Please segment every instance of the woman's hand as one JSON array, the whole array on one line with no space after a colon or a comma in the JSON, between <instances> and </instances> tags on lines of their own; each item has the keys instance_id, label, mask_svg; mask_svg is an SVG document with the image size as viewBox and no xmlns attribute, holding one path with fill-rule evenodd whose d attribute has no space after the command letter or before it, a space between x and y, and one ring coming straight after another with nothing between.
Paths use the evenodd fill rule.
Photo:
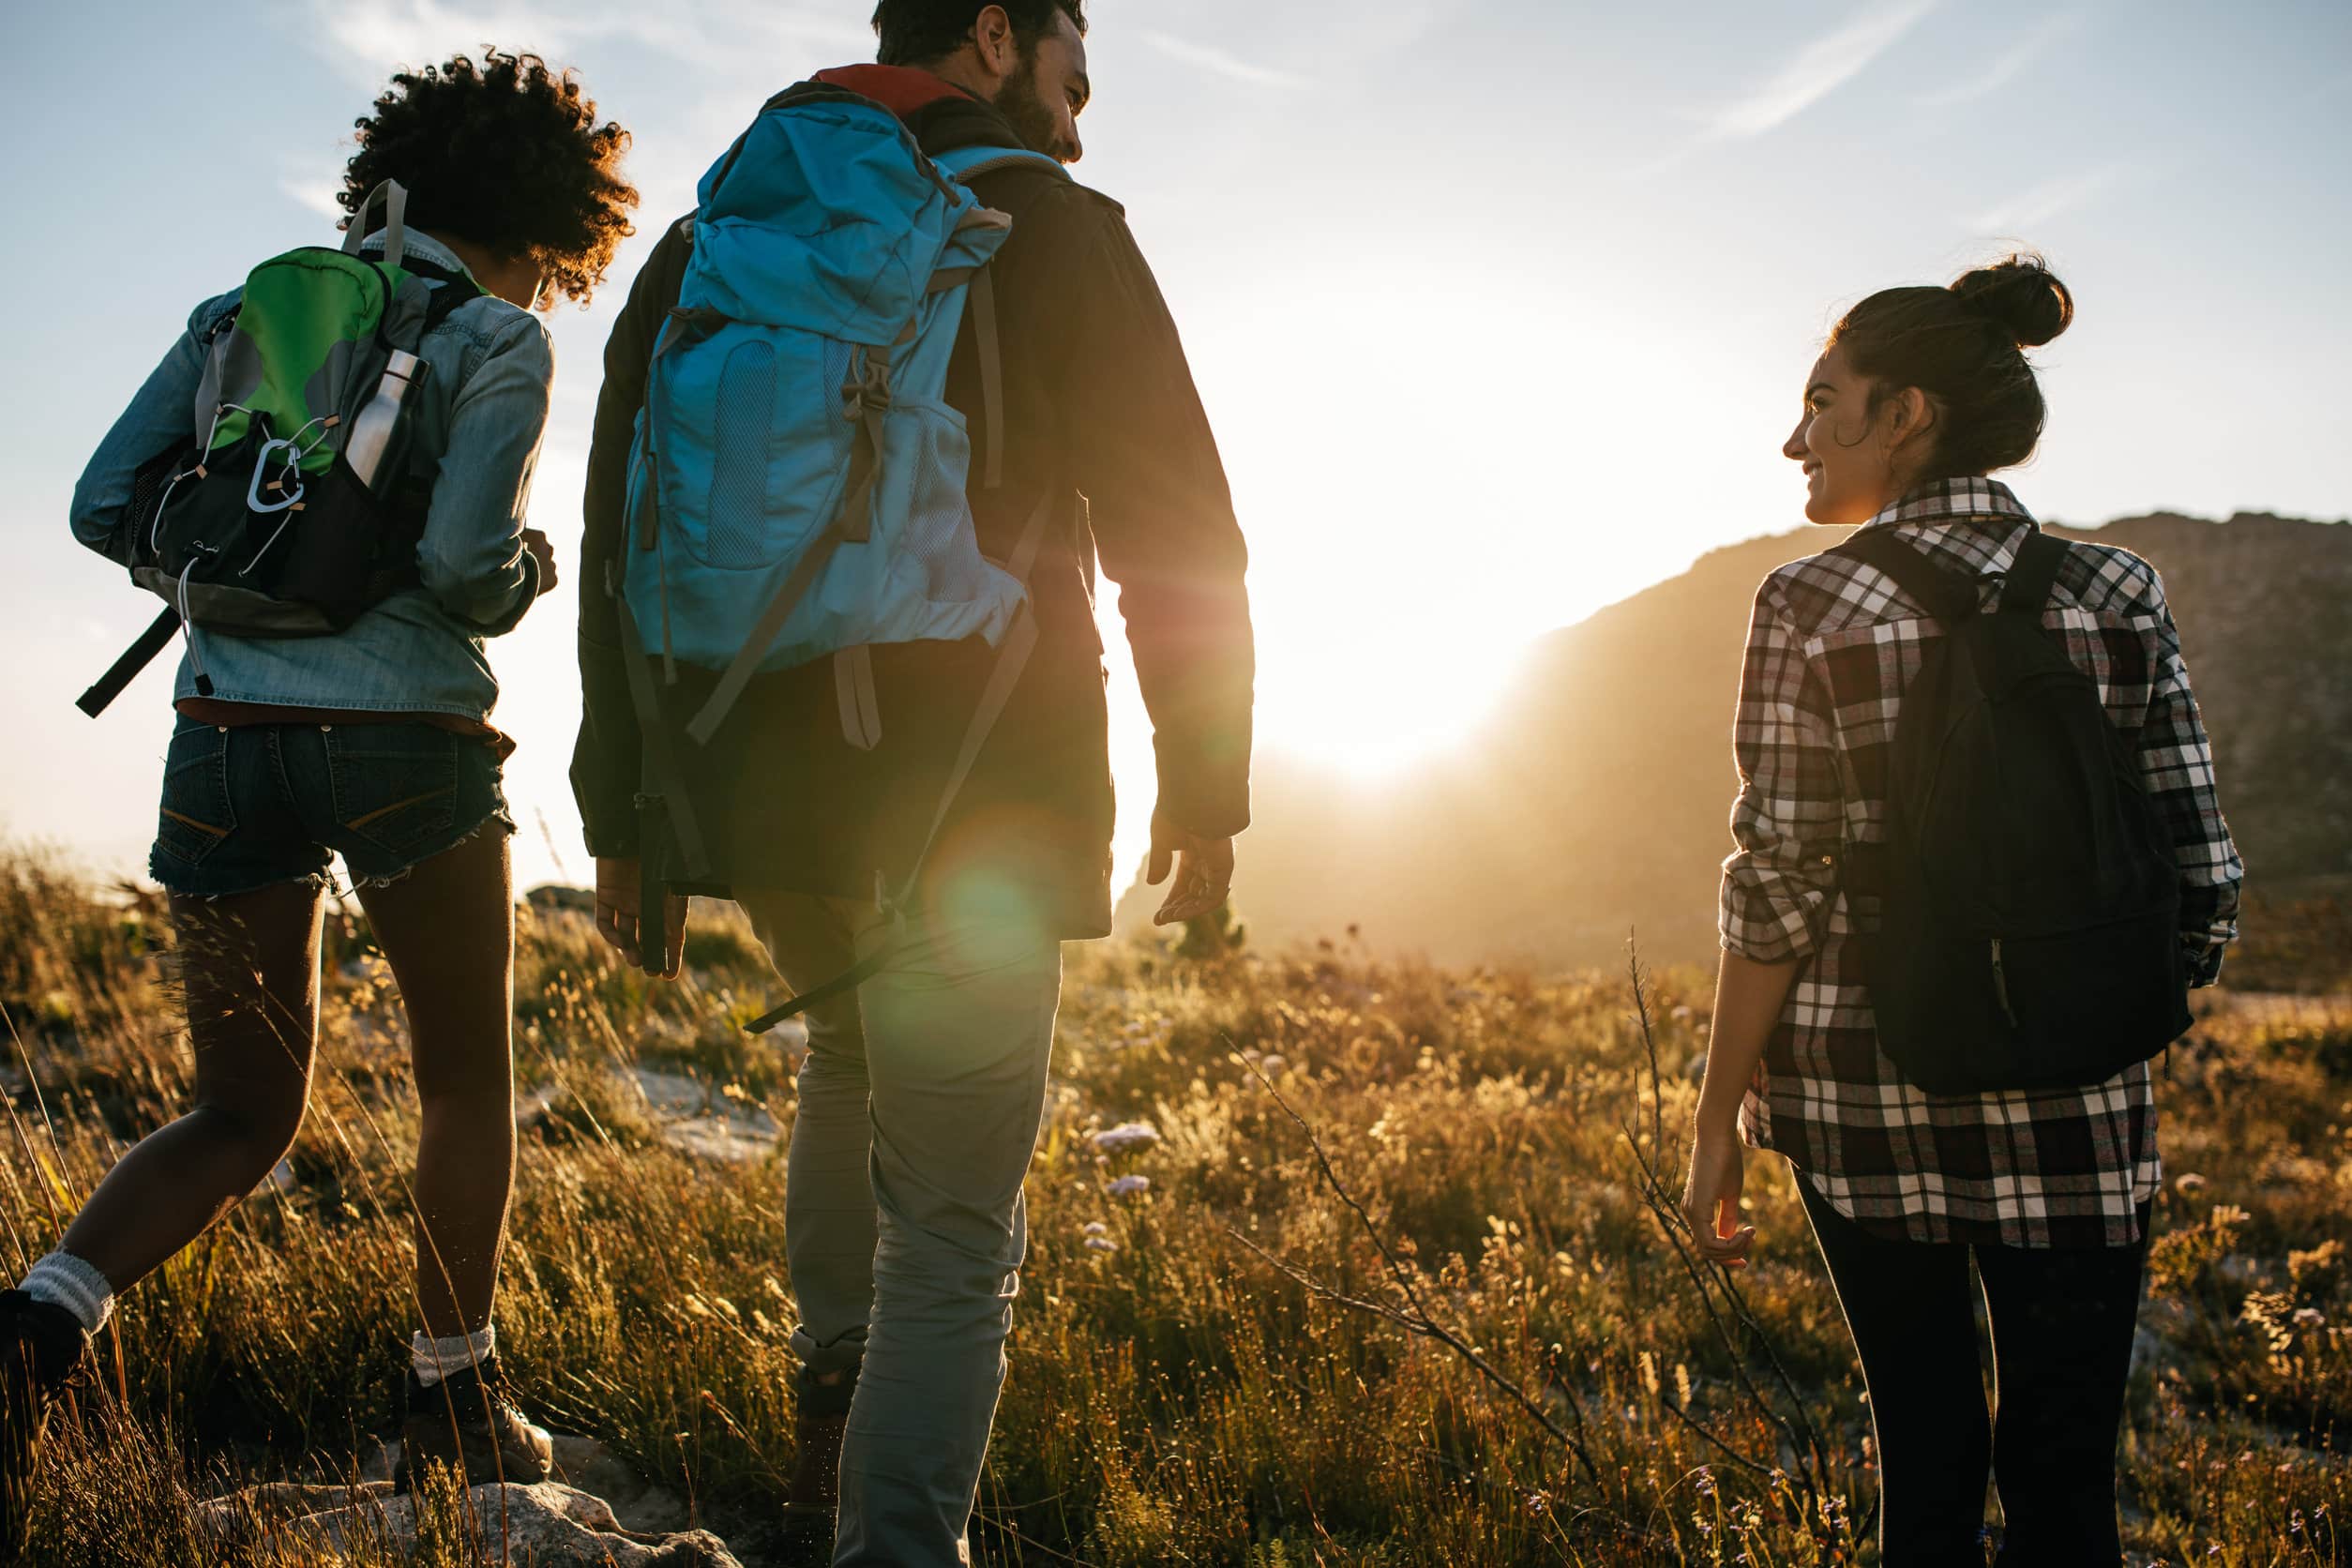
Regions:
<instances>
[{"instance_id":1,"label":"woman's hand","mask_svg":"<svg viewBox=\"0 0 2352 1568\"><path fill-rule=\"evenodd\" d=\"M1736 1129L1711 1132L1701 1126L1695 1137L1682 1209L1701 1258L1728 1268L1746 1267L1756 1234L1753 1227L1739 1222L1743 1176L1743 1153Z\"/></svg>"}]
</instances>

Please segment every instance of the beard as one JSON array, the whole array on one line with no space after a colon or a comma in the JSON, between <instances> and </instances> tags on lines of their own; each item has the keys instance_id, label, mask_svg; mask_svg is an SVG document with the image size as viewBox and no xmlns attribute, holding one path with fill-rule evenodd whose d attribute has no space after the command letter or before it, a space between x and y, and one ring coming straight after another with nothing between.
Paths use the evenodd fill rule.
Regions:
<instances>
[{"instance_id":1,"label":"beard","mask_svg":"<svg viewBox=\"0 0 2352 1568\"><path fill-rule=\"evenodd\" d=\"M1024 59L1022 69L1006 82L994 104L1028 149L1052 157L1060 157L1058 126L1055 114L1046 105L1036 84L1036 62L1033 53Z\"/></svg>"}]
</instances>

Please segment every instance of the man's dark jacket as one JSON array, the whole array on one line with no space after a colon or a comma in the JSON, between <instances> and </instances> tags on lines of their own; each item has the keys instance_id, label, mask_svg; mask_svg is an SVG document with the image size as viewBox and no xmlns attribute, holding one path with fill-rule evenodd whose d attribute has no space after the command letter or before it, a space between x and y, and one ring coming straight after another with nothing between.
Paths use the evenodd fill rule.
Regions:
<instances>
[{"instance_id":1,"label":"man's dark jacket","mask_svg":"<svg viewBox=\"0 0 2352 1568\"><path fill-rule=\"evenodd\" d=\"M1003 344L1004 445L1002 487L983 489L980 379L969 311L956 348L946 397L969 422L975 453L970 491L982 552L1007 560L1041 497L1056 495L1052 530L1029 580L1040 638L1027 671L927 864L938 886L983 877L992 897L1014 893L1067 939L1110 930L1112 803L1102 646L1093 617L1094 560L1115 585L1156 744L1160 812L1176 826L1216 838L1246 826L1254 656L1244 581L1246 555L1219 457L1167 307L1116 204L1036 164L977 175L975 194L1014 219L993 268ZM863 752L844 742L831 661L757 678L707 751L683 744L721 876L734 884L867 898L912 864L995 655L974 640L877 647L873 660L882 744ZM608 344L585 492L580 644L585 710L571 773L592 855L638 855L641 753L606 568L626 546L624 513L631 447L651 352L690 258L690 226L672 225L638 277ZM879 66L823 72L818 81L871 97L897 113L928 155L972 145L1020 145L995 108L927 72Z\"/></svg>"}]
</instances>

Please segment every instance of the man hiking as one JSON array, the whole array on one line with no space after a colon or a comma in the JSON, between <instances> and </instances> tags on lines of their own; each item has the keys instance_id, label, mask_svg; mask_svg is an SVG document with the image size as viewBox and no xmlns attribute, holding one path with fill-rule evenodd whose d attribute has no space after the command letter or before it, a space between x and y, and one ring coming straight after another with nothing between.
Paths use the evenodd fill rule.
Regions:
<instances>
[{"instance_id":1,"label":"man hiking","mask_svg":"<svg viewBox=\"0 0 2352 1568\"><path fill-rule=\"evenodd\" d=\"M1112 803L1093 564L1116 585L1156 745L1150 882L1174 877L1162 923L1210 913L1225 900L1246 809L1254 660L1242 541L1218 454L1166 306L1116 204L1067 177L1088 94L1082 0L882 0L879 64L829 70L779 95L703 182L697 214L660 240L611 334L588 475L580 642L585 714L572 776L598 870L598 928L648 972L677 972L687 892L730 895L743 905L809 1027L787 1168L788 1252L799 1315L797 1512L837 1513L836 1564L966 1562L965 1530L1006 1364L1003 1350L1025 1246L1021 1184L1041 1123L1063 941L1109 934Z\"/></svg>"}]
</instances>

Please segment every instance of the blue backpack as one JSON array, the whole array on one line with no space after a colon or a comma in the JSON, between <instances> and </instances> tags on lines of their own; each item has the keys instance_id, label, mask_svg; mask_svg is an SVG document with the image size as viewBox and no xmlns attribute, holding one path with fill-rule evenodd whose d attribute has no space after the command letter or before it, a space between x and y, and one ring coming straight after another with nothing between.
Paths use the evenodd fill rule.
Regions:
<instances>
[{"instance_id":1,"label":"blue backpack","mask_svg":"<svg viewBox=\"0 0 2352 1568\"><path fill-rule=\"evenodd\" d=\"M676 748L711 744L753 677L833 659L845 740L869 751L882 737L868 649L878 644L984 638L998 657L930 828L935 837L1013 690L1035 640L1026 583L1051 509L1042 502L1007 562L983 558L966 492L973 453L963 417L943 400L948 367L967 308L972 315L983 392L982 482L1000 480L1002 374L988 264L1011 229L1009 217L984 206L962 182L1015 160L1062 167L1033 151L976 146L930 159L888 109L846 90L801 87L776 98L700 184L691 258L650 361L627 488L628 535L612 592L646 754L648 828L669 837L687 886L722 884L697 823ZM660 952L660 877L647 843L643 950ZM882 890L884 911L903 917L929 845L894 893ZM754 1023L755 1032L866 977L857 972ZM695 699L664 719L664 695ZM680 665L703 673L678 692Z\"/></svg>"}]
</instances>

